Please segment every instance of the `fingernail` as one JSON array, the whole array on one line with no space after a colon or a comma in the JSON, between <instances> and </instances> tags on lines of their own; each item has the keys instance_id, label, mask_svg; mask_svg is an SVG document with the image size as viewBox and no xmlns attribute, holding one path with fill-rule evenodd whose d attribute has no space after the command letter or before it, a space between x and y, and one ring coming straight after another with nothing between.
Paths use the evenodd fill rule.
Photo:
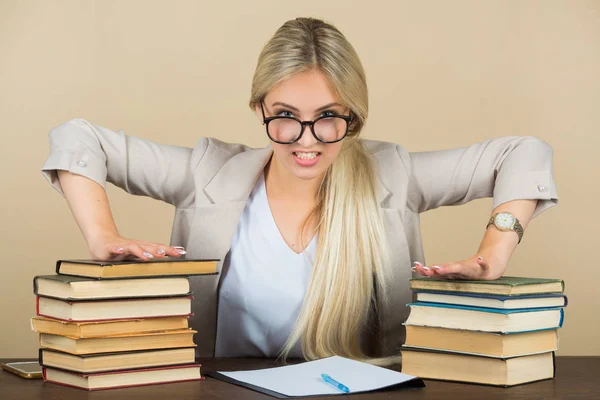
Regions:
<instances>
[{"instance_id":1,"label":"fingernail","mask_svg":"<svg viewBox=\"0 0 600 400\"><path fill-rule=\"evenodd\" d=\"M164 254L165 252L165 250L164 249L160 249L156 252L159 254Z\"/></svg>"},{"instance_id":2,"label":"fingernail","mask_svg":"<svg viewBox=\"0 0 600 400\"><path fill-rule=\"evenodd\" d=\"M185 248L181 246L171 246L176 249L180 249L184 250Z\"/></svg>"},{"instance_id":3,"label":"fingernail","mask_svg":"<svg viewBox=\"0 0 600 400\"><path fill-rule=\"evenodd\" d=\"M149 258L154 258L154 256L148 252L143 252L142 255Z\"/></svg>"},{"instance_id":4,"label":"fingernail","mask_svg":"<svg viewBox=\"0 0 600 400\"><path fill-rule=\"evenodd\" d=\"M477 256L478 260L482 261L483 259L483 257L479 256L478 257Z\"/></svg>"},{"instance_id":5,"label":"fingernail","mask_svg":"<svg viewBox=\"0 0 600 400\"><path fill-rule=\"evenodd\" d=\"M188 253L184 250L177 250L176 252L179 254L184 255Z\"/></svg>"},{"instance_id":6,"label":"fingernail","mask_svg":"<svg viewBox=\"0 0 600 400\"><path fill-rule=\"evenodd\" d=\"M430 268L426 266L423 266L423 269L429 271L430 271Z\"/></svg>"},{"instance_id":7,"label":"fingernail","mask_svg":"<svg viewBox=\"0 0 600 400\"><path fill-rule=\"evenodd\" d=\"M440 266L436 265L431 268L433 268L437 270L440 270L442 268Z\"/></svg>"},{"instance_id":8,"label":"fingernail","mask_svg":"<svg viewBox=\"0 0 600 400\"><path fill-rule=\"evenodd\" d=\"M121 247L121 248L116 249L117 252L123 252L124 250L125 249Z\"/></svg>"},{"instance_id":9,"label":"fingernail","mask_svg":"<svg viewBox=\"0 0 600 400\"><path fill-rule=\"evenodd\" d=\"M412 263L414 264L412 265L422 265L420 262L416 261Z\"/></svg>"},{"instance_id":10,"label":"fingernail","mask_svg":"<svg viewBox=\"0 0 600 400\"><path fill-rule=\"evenodd\" d=\"M417 270L417 268L415 267L411 267L411 271L414 272L418 271Z\"/></svg>"}]
</instances>

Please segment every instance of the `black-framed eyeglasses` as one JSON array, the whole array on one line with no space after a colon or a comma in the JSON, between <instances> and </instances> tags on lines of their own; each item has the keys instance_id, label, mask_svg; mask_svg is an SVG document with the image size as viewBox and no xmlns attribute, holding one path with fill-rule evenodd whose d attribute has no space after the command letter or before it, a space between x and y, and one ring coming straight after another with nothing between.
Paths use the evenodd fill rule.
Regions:
<instances>
[{"instance_id":1,"label":"black-framed eyeglasses","mask_svg":"<svg viewBox=\"0 0 600 400\"><path fill-rule=\"evenodd\" d=\"M260 103L263 119L268 137L274 142L281 144L291 144L298 141L302 136L306 126L309 126L313 135L318 141L326 144L339 142L347 135L349 123L353 120L351 116L340 115L334 114L321 116L312 121L302 121L294 117L288 116L277 116L265 117L263 105L263 100Z\"/></svg>"}]
</instances>

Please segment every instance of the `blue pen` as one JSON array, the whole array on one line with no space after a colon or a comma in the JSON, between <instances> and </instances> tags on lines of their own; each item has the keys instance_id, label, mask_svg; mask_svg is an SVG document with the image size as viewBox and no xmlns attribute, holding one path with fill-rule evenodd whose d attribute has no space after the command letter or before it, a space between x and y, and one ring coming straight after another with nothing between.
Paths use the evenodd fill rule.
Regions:
<instances>
[{"instance_id":1,"label":"blue pen","mask_svg":"<svg viewBox=\"0 0 600 400\"><path fill-rule=\"evenodd\" d=\"M328 375L323 373L322 372L321 376L324 382L325 382L335 387L339 390L345 393L349 393L349 388L346 386L335 380Z\"/></svg>"}]
</instances>

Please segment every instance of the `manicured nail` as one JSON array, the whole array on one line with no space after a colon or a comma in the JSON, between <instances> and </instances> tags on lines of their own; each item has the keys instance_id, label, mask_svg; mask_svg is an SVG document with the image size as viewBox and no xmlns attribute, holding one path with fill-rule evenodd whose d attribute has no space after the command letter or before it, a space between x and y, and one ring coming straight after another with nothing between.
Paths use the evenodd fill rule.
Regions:
<instances>
[{"instance_id":1,"label":"manicured nail","mask_svg":"<svg viewBox=\"0 0 600 400\"><path fill-rule=\"evenodd\" d=\"M184 255L188 253L184 250L176 250L177 253L181 255Z\"/></svg>"},{"instance_id":2,"label":"manicured nail","mask_svg":"<svg viewBox=\"0 0 600 400\"><path fill-rule=\"evenodd\" d=\"M411 267L411 271L414 272L418 271L417 270L417 268L415 267Z\"/></svg>"},{"instance_id":3,"label":"manicured nail","mask_svg":"<svg viewBox=\"0 0 600 400\"><path fill-rule=\"evenodd\" d=\"M480 261L483 261L483 257L479 256L476 258Z\"/></svg>"},{"instance_id":4,"label":"manicured nail","mask_svg":"<svg viewBox=\"0 0 600 400\"><path fill-rule=\"evenodd\" d=\"M412 265L422 265L420 262L416 261L412 263L414 264Z\"/></svg>"},{"instance_id":5,"label":"manicured nail","mask_svg":"<svg viewBox=\"0 0 600 400\"><path fill-rule=\"evenodd\" d=\"M430 268L426 266L423 266L423 269L429 271L430 271Z\"/></svg>"},{"instance_id":6,"label":"manicured nail","mask_svg":"<svg viewBox=\"0 0 600 400\"><path fill-rule=\"evenodd\" d=\"M121 247L121 248L116 249L117 252L123 252L124 250L125 249Z\"/></svg>"},{"instance_id":7,"label":"manicured nail","mask_svg":"<svg viewBox=\"0 0 600 400\"><path fill-rule=\"evenodd\" d=\"M154 258L154 256L148 252L143 252L142 255L149 258Z\"/></svg>"},{"instance_id":8,"label":"manicured nail","mask_svg":"<svg viewBox=\"0 0 600 400\"><path fill-rule=\"evenodd\" d=\"M181 246L171 246L176 249L180 249L184 250L185 248Z\"/></svg>"},{"instance_id":9,"label":"manicured nail","mask_svg":"<svg viewBox=\"0 0 600 400\"><path fill-rule=\"evenodd\" d=\"M165 252L165 250L164 249L160 249L156 252L159 254L164 254Z\"/></svg>"},{"instance_id":10,"label":"manicured nail","mask_svg":"<svg viewBox=\"0 0 600 400\"><path fill-rule=\"evenodd\" d=\"M442 268L440 266L436 265L431 268L433 268L437 270L440 270Z\"/></svg>"}]
</instances>

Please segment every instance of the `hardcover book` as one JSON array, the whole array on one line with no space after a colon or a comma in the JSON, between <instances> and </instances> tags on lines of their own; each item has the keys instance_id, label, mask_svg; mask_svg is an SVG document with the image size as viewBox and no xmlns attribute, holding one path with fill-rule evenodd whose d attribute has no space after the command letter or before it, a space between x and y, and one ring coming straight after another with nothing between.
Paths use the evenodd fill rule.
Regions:
<instances>
[{"instance_id":1,"label":"hardcover book","mask_svg":"<svg viewBox=\"0 0 600 400\"><path fill-rule=\"evenodd\" d=\"M39 334L40 347L45 348L52 349L76 355L87 354L129 351L189 347L195 347L193 336L197 331L190 329L182 329L184 330L148 333L133 335L114 336L94 338L74 338L63 336L47 334Z\"/></svg>"},{"instance_id":2,"label":"hardcover book","mask_svg":"<svg viewBox=\"0 0 600 400\"><path fill-rule=\"evenodd\" d=\"M513 357L548 352L558 350L558 331L554 329L510 334L504 334L458 329L452 329L422 326L406 325L406 340L403 348L417 348L453 352L499 358Z\"/></svg>"},{"instance_id":3,"label":"hardcover book","mask_svg":"<svg viewBox=\"0 0 600 400\"><path fill-rule=\"evenodd\" d=\"M66 300L107 299L116 298L155 297L181 296L190 294L190 286L188 278L184 277L154 278L120 279L103 280L65 275L44 275L35 277L33 282L34 294L42 296Z\"/></svg>"},{"instance_id":4,"label":"hardcover book","mask_svg":"<svg viewBox=\"0 0 600 400\"><path fill-rule=\"evenodd\" d=\"M508 310L433 303L410 303L411 312L405 324L411 325L437 327L453 329L461 329L490 332L507 333L525 332L546 329L556 329L561 327L563 322L563 308L522 309Z\"/></svg>"},{"instance_id":5,"label":"hardcover book","mask_svg":"<svg viewBox=\"0 0 600 400\"><path fill-rule=\"evenodd\" d=\"M52 318L42 317L39 316L31 318L31 326L32 330L37 332L79 338L86 338L119 335L128 335L152 332L185 329L189 327L188 322L188 316L163 317L120 320L90 321L87 322L63 321Z\"/></svg>"},{"instance_id":6,"label":"hardcover book","mask_svg":"<svg viewBox=\"0 0 600 400\"><path fill-rule=\"evenodd\" d=\"M90 260L58 260L56 266L56 274L97 278L100 279L109 279L130 277L167 276L183 276L213 274L217 273L217 263L219 260L213 259L209 260L176 258L156 258L148 261L138 260L116 261L109 262Z\"/></svg>"},{"instance_id":7,"label":"hardcover book","mask_svg":"<svg viewBox=\"0 0 600 400\"><path fill-rule=\"evenodd\" d=\"M87 300L69 301L37 296L36 312L38 316L53 318L65 321L94 321L159 317L174 316L191 316L191 302L192 296L158 298L141 298L112 300Z\"/></svg>"},{"instance_id":8,"label":"hardcover book","mask_svg":"<svg viewBox=\"0 0 600 400\"><path fill-rule=\"evenodd\" d=\"M417 290L444 291L459 292L484 293L504 295L510 296L523 294L562 293L564 290L564 282L559 279L530 278L503 276L495 280L477 280L473 281L467 280L450 280L421 277L411 278L411 290Z\"/></svg>"},{"instance_id":9,"label":"hardcover book","mask_svg":"<svg viewBox=\"0 0 600 400\"><path fill-rule=\"evenodd\" d=\"M422 378L483 384L499 386L511 386L553 378L555 373L553 352L510 358L493 358L471 355L402 348L401 352L402 356L402 373L418 376Z\"/></svg>"},{"instance_id":10,"label":"hardcover book","mask_svg":"<svg viewBox=\"0 0 600 400\"><path fill-rule=\"evenodd\" d=\"M531 308L563 307L567 305L568 301L566 296L558 293L525 295L516 295L510 296L481 293L465 293L434 291L416 291L417 302L427 302L462 305L478 307L508 309Z\"/></svg>"},{"instance_id":11,"label":"hardcover book","mask_svg":"<svg viewBox=\"0 0 600 400\"><path fill-rule=\"evenodd\" d=\"M92 373L145 368L172 365L189 364L195 362L195 347L148 350L74 355L56 350L43 348L39 350L39 362L42 367L52 367L68 371L79 373Z\"/></svg>"},{"instance_id":12,"label":"hardcover book","mask_svg":"<svg viewBox=\"0 0 600 400\"><path fill-rule=\"evenodd\" d=\"M199 380L203 379L200 372L201 364L190 364L184 365L122 371L116 371L88 374L82 374L70 372L53 368L43 368L43 377L45 381L71 387L89 390L99 390L159 384Z\"/></svg>"}]
</instances>

